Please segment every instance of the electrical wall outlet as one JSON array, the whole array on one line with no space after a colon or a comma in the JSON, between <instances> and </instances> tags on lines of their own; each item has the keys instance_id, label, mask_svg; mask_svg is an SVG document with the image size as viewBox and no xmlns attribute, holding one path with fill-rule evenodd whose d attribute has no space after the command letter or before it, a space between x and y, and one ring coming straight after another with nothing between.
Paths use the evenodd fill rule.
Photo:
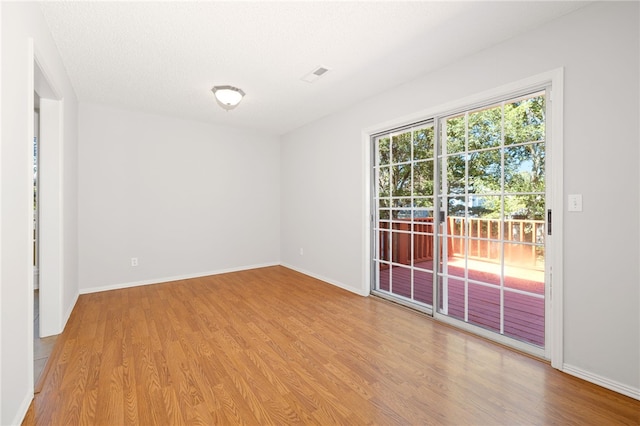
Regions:
<instances>
[{"instance_id":1,"label":"electrical wall outlet","mask_svg":"<svg viewBox=\"0 0 640 426\"><path fill-rule=\"evenodd\" d=\"M303 248L300 248L299 251L299 253L301 256L304 255L304 251Z\"/></svg>"},{"instance_id":2,"label":"electrical wall outlet","mask_svg":"<svg viewBox=\"0 0 640 426\"><path fill-rule=\"evenodd\" d=\"M131 266L133 267L137 267L138 265L138 258L136 257L132 257L131 260Z\"/></svg>"}]
</instances>

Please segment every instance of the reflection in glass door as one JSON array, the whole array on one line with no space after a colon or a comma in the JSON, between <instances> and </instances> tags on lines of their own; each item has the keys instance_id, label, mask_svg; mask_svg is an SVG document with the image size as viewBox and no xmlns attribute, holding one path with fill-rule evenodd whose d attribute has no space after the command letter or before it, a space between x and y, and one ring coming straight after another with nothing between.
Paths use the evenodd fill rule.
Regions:
<instances>
[{"instance_id":1,"label":"reflection in glass door","mask_svg":"<svg viewBox=\"0 0 640 426\"><path fill-rule=\"evenodd\" d=\"M541 347L545 345L545 221L545 93L539 92L534 94L439 119L441 143L439 147L440 179L438 202L445 219L440 230L444 240L438 273L438 313Z\"/></svg>"},{"instance_id":2,"label":"reflection in glass door","mask_svg":"<svg viewBox=\"0 0 640 426\"><path fill-rule=\"evenodd\" d=\"M408 303L422 310L431 311L433 299L434 224L433 220L434 204L434 130L432 122L418 124L412 127L374 137L374 192L373 197L374 209L374 293L404 303Z\"/></svg>"}]
</instances>

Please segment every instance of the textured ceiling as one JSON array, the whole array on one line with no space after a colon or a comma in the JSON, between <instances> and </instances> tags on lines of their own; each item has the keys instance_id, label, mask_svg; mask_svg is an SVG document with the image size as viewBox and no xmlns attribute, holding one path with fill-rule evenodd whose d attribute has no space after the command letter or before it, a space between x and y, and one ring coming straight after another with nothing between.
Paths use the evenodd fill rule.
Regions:
<instances>
[{"instance_id":1,"label":"textured ceiling","mask_svg":"<svg viewBox=\"0 0 640 426\"><path fill-rule=\"evenodd\" d=\"M585 2L485 2L375 1L216 2L105 2L42 2L41 7L57 45L79 100L226 125L250 128L274 134L281 134L441 67L455 60L505 40L583 6ZM226 112L217 105L210 90L212 86L226 84L242 88L248 95L234 111ZM313 84L300 79L319 65L331 71Z\"/></svg>"}]
</instances>

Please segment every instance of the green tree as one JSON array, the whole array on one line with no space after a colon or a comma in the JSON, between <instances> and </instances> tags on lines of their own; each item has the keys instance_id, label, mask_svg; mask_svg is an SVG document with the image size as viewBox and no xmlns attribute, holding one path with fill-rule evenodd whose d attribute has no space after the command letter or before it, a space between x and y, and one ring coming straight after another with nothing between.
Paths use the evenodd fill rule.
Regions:
<instances>
[{"instance_id":1,"label":"green tree","mask_svg":"<svg viewBox=\"0 0 640 426\"><path fill-rule=\"evenodd\" d=\"M543 93L446 118L442 122L446 129L444 144L440 147L441 165L445 170L441 185L446 188L450 215L463 215L466 211L473 217L500 218L503 205L505 218L542 219L544 215L545 119L545 99ZM392 197L392 201L382 199L380 207L401 209L414 207L429 208L433 206L434 192L438 192L433 186L435 161L440 161L434 150L434 127L429 125L376 139L376 163L378 167L378 197Z\"/></svg>"}]
</instances>

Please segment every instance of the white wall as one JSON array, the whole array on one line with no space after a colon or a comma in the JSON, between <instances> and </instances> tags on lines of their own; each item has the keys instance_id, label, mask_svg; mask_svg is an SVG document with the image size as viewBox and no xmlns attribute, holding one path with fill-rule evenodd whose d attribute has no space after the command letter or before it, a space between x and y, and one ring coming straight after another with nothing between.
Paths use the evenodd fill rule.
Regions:
<instances>
[{"instance_id":1,"label":"white wall","mask_svg":"<svg viewBox=\"0 0 640 426\"><path fill-rule=\"evenodd\" d=\"M30 121L33 114L33 60L29 52L29 39L33 39L35 49L64 98L62 142L60 148L60 163L64 171L64 183L60 192L61 239L63 243L61 256L64 267L61 272L63 287L60 292L60 307L63 312L69 312L78 293L77 270L76 194L77 106L75 95L37 3L14 3L0 2L2 10L1 32L2 88L1 128L0 187L1 212L0 217L0 281L2 329L0 335L1 360L0 369L0 392L2 396L0 412L0 424L12 424L20 422L33 395L33 334L32 223L32 143L33 125Z\"/></svg>"},{"instance_id":2,"label":"white wall","mask_svg":"<svg viewBox=\"0 0 640 426\"><path fill-rule=\"evenodd\" d=\"M363 241L367 217L363 209L363 152L362 131L367 128L560 67L565 67L564 161L564 194L584 194L584 212L564 214L564 360L565 370L640 398L640 279L638 267L639 251L639 95L639 4L634 2L621 3L607 2L589 6L547 25L505 42L456 63L283 136L281 149L282 213L282 263L360 293L367 293L363 270Z\"/></svg>"},{"instance_id":3,"label":"white wall","mask_svg":"<svg viewBox=\"0 0 640 426\"><path fill-rule=\"evenodd\" d=\"M279 263L279 206L280 200L279 177L279 141L275 136L167 117L128 111L92 104L80 103L79 210L80 280L82 293L226 271ZM139 266L131 267L131 257L138 258Z\"/></svg>"}]
</instances>

